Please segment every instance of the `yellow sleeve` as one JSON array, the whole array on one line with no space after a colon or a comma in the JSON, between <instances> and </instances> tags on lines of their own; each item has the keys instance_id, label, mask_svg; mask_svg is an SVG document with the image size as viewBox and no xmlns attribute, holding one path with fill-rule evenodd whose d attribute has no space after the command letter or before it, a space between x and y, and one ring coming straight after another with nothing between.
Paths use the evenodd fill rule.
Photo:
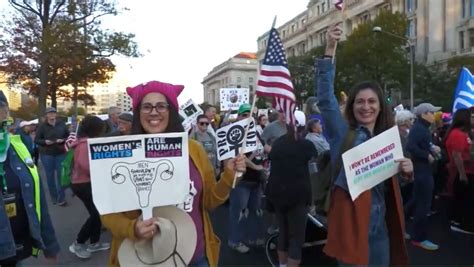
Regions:
<instances>
[{"instance_id":1,"label":"yellow sleeve","mask_svg":"<svg viewBox=\"0 0 474 267\"><path fill-rule=\"evenodd\" d=\"M211 164L204 149L201 145L198 144L192 147L197 150L198 158L199 162L195 162L196 166L197 164L201 165L197 168L202 170L202 178L204 182L203 194L204 198L204 207L208 210L212 210L214 209L223 203L228 199L230 191L232 190L232 186L234 175L234 171L227 169L221 174L220 180L216 183L215 177L215 173Z\"/></svg>"},{"instance_id":2,"label":"yellow sleeve","mask_svg":"<svg viewBox=\"0 0 474 267\"><path fill-rule=\"evenodd\" d=\"M132 240L136 240L137 238L135 235L135 226L137 219L133 219L129 218L123 213L111 213L113 214L101 215L101 220L104 226L111 231L112 235L117 237L123 239L127 238Z\"/></svg>"}]
</instances>

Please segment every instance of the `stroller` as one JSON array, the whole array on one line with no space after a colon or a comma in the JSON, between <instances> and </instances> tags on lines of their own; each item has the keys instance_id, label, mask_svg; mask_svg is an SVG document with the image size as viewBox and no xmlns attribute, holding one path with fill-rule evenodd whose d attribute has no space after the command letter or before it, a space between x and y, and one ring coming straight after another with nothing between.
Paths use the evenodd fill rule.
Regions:
<instances>
[{"instance_id":1,"label":"stroller","mask_svg":"<svg viewBox=\"0 0 474 267\"><path fill-rule=\"evenodd\" d=\"M319 265L330 266L332 265L337 266L337 262L333 259L326 256L322 251L323 248L326 243L327 232L325 218L316 214L307 213L307 222L305 242L303 245L301 265L314 266ZM271 265L276 267L279 266L277 251L277 245L279 233L275 233L268 238L266 242L265 249L267 258Z\"/></svg>"}]
</instances>

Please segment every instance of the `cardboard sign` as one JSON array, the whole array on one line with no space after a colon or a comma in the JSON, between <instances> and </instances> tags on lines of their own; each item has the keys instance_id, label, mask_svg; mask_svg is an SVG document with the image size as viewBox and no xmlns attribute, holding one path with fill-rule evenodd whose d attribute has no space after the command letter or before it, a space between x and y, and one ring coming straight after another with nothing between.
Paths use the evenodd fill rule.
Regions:
<instances>
[{"instance_id":1,"label":"cardboard sign","mask_svg":"<svg viewBox=\"0 0 474 267\"><path fill-rule=\"evenodd\" d=\"M245 103L249 103L249 89L247 88L221 88L220 91L220 107L221 111L236 110L240 107L240 105Z\"/></svg>"},{"instance_id":2,"label":"cardboard sign","mask_svg":"<svg viewBox=\"0 0 474 267\"><path fill-rule=\"evenodd\" d=\"M353 201L363 192L370 189L396 174L399 172L399 164L395 160L404 158L398 128L399 127L395 126L390 129L346 152L342 156L344 168L351 197Z\"/></svg>"},{"instance_id":3,"label":"cardboard sign","mask_svg":"<svg viewBox=\"0 0 474 267\"><path fill-rule=\"evenodd\" d=\"M142 209L145 219L151 217L151 211L153 207L179 204L184 202L189 190L189 162L188 137L186 133L167 133L165 134L150 134L88 139L89 157L93 198L95 204L100 214L107 214Z\"/></svg>"},{"instance_id":4,"label":"cardboard sign","mask_svg":"<svg viewBox=\"0 0 474 267\"><path fill-rule=\"evenodd\" d=\"M239 121L229 125L221 128L216 131L217 139L217 151L219 161L235 157L239 154L239 149L243 146L243 142L245 130L248 123L250 123L246 146L244 150L244 153L255 151L257 148L257 139L256 126L253 118L248 118L248 119Z\"/></svg>"},{"instance_id":5,"label":"cardboard sign","mask_svg":"<svg viewBox=\"0 0 474 267\"><path fill-rule=\"evenodd\" d=\"M196 120L199 115L204 114L203 110L196 104L194 102L191 98L188 101L181 105L180 104L179 113L184 119L184 120L182 124L185 129L187 133L191 128L193 124L195 124Z\"/></svg>"}]
</instances>

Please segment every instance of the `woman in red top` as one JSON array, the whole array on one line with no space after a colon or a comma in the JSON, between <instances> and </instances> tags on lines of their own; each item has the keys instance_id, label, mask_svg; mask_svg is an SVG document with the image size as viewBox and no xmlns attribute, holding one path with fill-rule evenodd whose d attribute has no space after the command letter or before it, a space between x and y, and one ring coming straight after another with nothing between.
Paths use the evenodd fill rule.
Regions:
<instances>
[{"instance_id":1,"label":"woman in red top","mask_svg":"<svg viewBox=\"0 0 474 267\"><path fill-rule=\"evenodd\" d=\"M447 187L449 191L453 192L453 197L451 230L463 233L474 234L474 214L472 211L472 205L474 205L474 166L470 154L472 143L470 136L471 124L470 122L471 114L468 109L458 109L454 116L453 122L446 135L445 144L449 160L448 167L450 175Z\"/></svg>"}]
</instances>

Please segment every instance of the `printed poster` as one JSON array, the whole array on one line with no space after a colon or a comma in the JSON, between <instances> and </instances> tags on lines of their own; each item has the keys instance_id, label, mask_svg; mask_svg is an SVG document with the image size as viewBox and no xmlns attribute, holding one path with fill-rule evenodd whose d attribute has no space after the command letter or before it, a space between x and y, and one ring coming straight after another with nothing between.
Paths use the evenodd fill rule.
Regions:
<instances>
[{"instance_id":1,"label":"printed poster","mask_svg":"<svg viewBox=\"0 0 474 267\"><path fill-rule=\"evenodd\" d=\"M168 133L164 134L152 134L88 139L89 157L93 197L94 202L100 214L106 214L141 209L145 215L150 213L153 207L179 204L184 202L189 192L189 162L188 137L186 133Z\"/></svg>"},{"instance_id":2,"label":"printed poster","mask_svg":"<svg viewBox=\"0 0 474 267\"><path fill-rule=\"evenodd\" d=\"M349 190L353 201L363 192L370 189L396 174L399 172L399 164L395 160L404 158L399 134L398 127L396 125L390 129L346 152L342 156L344 168L346 174Z\"/></svg>"},{"instance_id":3,"label":"printed poster","mask_svg":"<svg viewBox=\"0 0 474 267\"><path fill-rule=\"evenodd\" d=\"M240 107L240 105L245 103L249 103L249 89L247 88L221 88L220 91L220 107L221 111L236 110Z\"/></svg>"},{"instance_id":4,"label":"printed poster","mask_svg":"<svg viewBox=\"0 0 474 267\"><path fill-rule=\"evenodd\" d=\"M216 131L217 139L217 148L218 160L221 161L227 159L236 157L239 153L240 148L243 146L244 136L246 127L250 122L249 131L247 137L247 141L244 153L255 151L257 148L257 135L255 122L252 117L244 120L238 121L227 126L221 128Z\"/></svg>"},{"instance_id":5,"label":"printed poster","mask_svg":"<svg viewBox=\"0 0 474 267\"><path fill-rule=\"evenodd\" d=\"M180 104L179 113L184 119L184 120L182 124L185 129L187 133L191 128L193 124L195 124L196 120L199 115L204 114L203 110L196 104L194 102L191 98L188 101L181 105Z\"/></svg>"}]
</instances>

